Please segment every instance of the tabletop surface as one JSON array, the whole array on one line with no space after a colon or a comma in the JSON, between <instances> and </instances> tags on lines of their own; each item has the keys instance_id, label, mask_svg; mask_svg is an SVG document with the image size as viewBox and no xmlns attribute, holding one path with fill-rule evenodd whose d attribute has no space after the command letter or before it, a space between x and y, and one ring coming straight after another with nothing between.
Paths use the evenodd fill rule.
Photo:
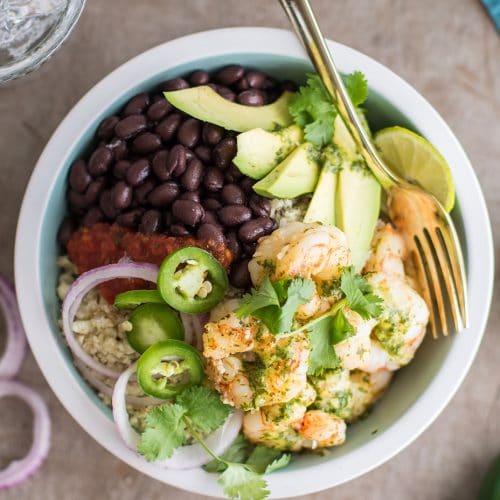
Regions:
<instances>
[{"instance_id":1,"label":"tabletop surface","mask_svg":"<svg viewBox=\"0 0 500 500\"><path fill-rule=\"evenodd\" d=\"M386 65L407 80L435 106L452 128L468 154L482 185L495 229L500 225L500 38L478 0L423 0L416 2L401 0L312 0L326 36L362 51ZM25 188L36 160L58 123L87 90L118 65L147 49L168 40L197 31L230 26L247 25L289 28L278 2L230 0L88 0L84 13L71 37L50 62L30 77L0 90L0 272L11 276L17 215ZM500 344L497 340L497 327L500 322L500 305L496 291L487 332L475 363L458 393L435 423L416 441L391 461L358 479L337 488L303 498L344 500L367 498L375 500L399 499L464 500L474 498L482 475L493 457L500 452L500 380L499 375ZM162 498L195 499L199 496L171 488L140 474L111 455L84 432L62 407L43 378L33 358L28 355L19 378L39 390L49 405L53 426L52 446L47 461L32 479L0 495L4 500L43 499L93 499L122 500ZM29 413L21 403L11 398L2 401L0 413L0 469L29 448L31 434ZM500 231L495 230L496 255L500 246Z\"/></svg>"}]
</instances>

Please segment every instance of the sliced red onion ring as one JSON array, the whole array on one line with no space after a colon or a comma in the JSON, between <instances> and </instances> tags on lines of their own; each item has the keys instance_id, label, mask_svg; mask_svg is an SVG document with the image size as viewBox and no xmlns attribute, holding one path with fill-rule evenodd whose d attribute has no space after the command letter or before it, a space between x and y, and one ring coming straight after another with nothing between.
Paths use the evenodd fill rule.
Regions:
<instances>
[{"instance_id":1,"label":"sliced red onion ring","mask_svg":"<svg viewBox=\"0 0 500 500\"><path fill-rule=\"evenodd\" d=\"M7 339L5 349L0 361L0 377L7 378L12 378L17 374L25 357L27 344L24 330L22 324L17 303L14 286L6 277L0 275L0 308L2 311L5 319Z\"/></svg>"},{"instance_id":2,"label":"sliced red onion ring","mask_svg":"<svg viewBox=\"0 0 500 500\"><path fill-rule=\"evenodd\" d=\"M24 458L11 462L6 469L0 471L0 489L7 488L14 486L31 476L40 466L46 457L49 449L50 443L51 426L50 419L46 404L38 394L28 387L16 381L4 380L0 380L0 398L7 396L12 396L20 398L28 404L33 414L33 441L30 449L28 453Z\"/></svg>"},{"instance_id":3,"label":"sliced red onion ring","mask_svg":"<svg viewBox=\"0 0 500 500\"><path fill-rule=\"evenodd\" d=\"M129 378L136 371L136 362L120 375L115 385L112 400L114 419L120 435L128 447L136 452L140 436L130 424L125 402L125 392ZM199 467L209 462L212 458L197 442L195 444L179 447L169 459L163 461L153 462L160 467L175 469L189 469ZM205 442L215 454L220 455L226 451L236 438L240 431L243 419L243 413L238 410L227 418L224 424L205 438Z\"/></svg>"},{"instance_id":4,"label":"sliced red onion ring","mask_svg":"<svg viewBox=\"0 0 500 500\"><path fill-rule=\"evenodd\" d=\"M109 368L95 359L84 350L76 338L72 327L74 318L83 299L89 291L100 284L113 279L120 278L137 278L156 283L158 271L158 267L154 265L145 263L121 262L100 267L86 272L79 276L71 286L63 302L62 309L62 316L63 330L69 347L75 357L79 359L90 368L100 374L113 379L117 379L120 375L119 371Z\"/></svg>"},{"instance_id":5,"label":"sliced red onion ring","mask_svg":"<svg viewBox=\"0 0 500 500\"><path fill-rule=\"evenodd\" d=\"M198 350L202 350L202 336L205 324L209 321L209 314L202 314L196 315L181 313L180 316L184 327L185 333L185 341L190 344L197 348Z\"/></svg>"}]
</instances>

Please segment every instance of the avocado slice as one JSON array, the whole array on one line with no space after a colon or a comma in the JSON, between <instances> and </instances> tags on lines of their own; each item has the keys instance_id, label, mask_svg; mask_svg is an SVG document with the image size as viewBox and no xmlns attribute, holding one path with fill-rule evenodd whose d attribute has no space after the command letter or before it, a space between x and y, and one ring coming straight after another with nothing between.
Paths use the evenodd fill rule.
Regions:
<instances>
[{"instance_id":1,"label":"avocado slice","mask_svg":"<svg viewBox=\"0 0 500 500\"><path fill-rule=\"evenodd\" d=\"M316 149L312 144L305 142L300 145L266 176L253 186L254 191L260 195L271 198L294 198L304 194L313 192L318 180L319 172L318 157L318 153Z\"/></svg>"},{"instance_id":2,"label":"avocado slice","mask_svg":"<svg viewBox=\"0 0 500 500\"><path fill-rule=\"evenodd\" d=\"M330 145L323 149L323 166L319 177L318 182L304 218L304 222L320 222L324 224L335 225L335 203L338 173L342 163L342 160L337 149Z\"/></svg>"},{"instance_id":3,"label":"avocado slice","mask_svg":"<svg viewBox=\"0 0 500 500\"><path fill-rule=\"evenodd\" d=\"M351 250L353 266L359 273L367 259L380 211L381 187L358 153L354 141L342 120L337 116L334 124L335 130L333 138L334 145L340 149L343 159L337 185L335 220L336 224L346 235Z\"/></svg>"},{"instance_id":4,"label":"avocado slice","mask_svg":"<svg viewBox=\"0 0 500 500\"><path fill-rule=\"evenodd\" d=\"M266 175L284 159L303 139L303 131L298 125L292 125L275 132L269 132L261 128L256 128L242 133L237 136L237 154L233 162L243 174L255 179L260 179Z\"/></svg>"},{"instance_id":5,"label":"avocado slice","mask_svg":"<svg viewBox=\"0 0 500 500\"><path fill-rule=\"evenodd\" d=\"M180 90L164 92L164 96L173 106L195 118L218 125L228 130L242 132L256 128L262 128L266 130L272 130L290 125L293 121L288 111L288 102L293 93L286 91L276 101L271 104L255 107L238 104L225 99L208 86L199 86Z\"/></svg>"}]
</instances>

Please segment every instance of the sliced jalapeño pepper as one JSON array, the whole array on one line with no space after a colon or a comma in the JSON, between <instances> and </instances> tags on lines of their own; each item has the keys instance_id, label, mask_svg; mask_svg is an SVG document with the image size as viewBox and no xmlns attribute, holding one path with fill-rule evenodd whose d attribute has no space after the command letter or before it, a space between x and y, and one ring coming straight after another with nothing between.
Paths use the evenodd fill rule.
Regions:
<instances>
[{"instance_id":1,"label":"sliced jalape\u00f1o pepper","mask_svg":"<svg viewBox=\"0 0 500 500\"><path fill-rule=\"evenodd\" d=\"M179 311L192 314L208 312L221 301L228 287L228 280L227 273L217 260L208 252L196 247L185 247L171 254L163 262L158 273L158 288L162 297L170 306Z\"/></svg>"},{"instance_id":2,"label":"sliced jalape\u00f1o pepper","mask_svg":"<svg viewBox=\"0 0 500 500\"><path fill-rule=\"evenodd\" d=\"M162 304L154 303L149 303L143 304L133 310L129 317L129 321L133 328L127 333L127 337L130 344L137 352L142 353L152 345L160 341L171 339L184 340L184 328L176 312L163 302Z\"/></svg>"},{"instance_id":3,"label":"sliced jalape\u00f1o pepper","mask_svg":"<svg viewBox=\"0 0 500 500\"><path fill-rule=\"evenodd\" d=\"M146 394L162 399L168 399L190 386L197 385L202 381L204 374L200 355L196 349L187 343L177 340L165 340L157 343L148 348L139 359L137 367L137 377L139 385Z\"/></svg>"},{"instance_id":4,"label":"sliced jalape\u00f1o pepper","mask_svg":"<svg viewBox=\"0 0 500 500\"><path fill-rule=\"evenodd\" d=\"M155 303L166 304L158 290L131 290L119 294L115 297L114 306L119 309L131 309L136 307L141 304L148 303Z\"/></svg>"}]
</instances>

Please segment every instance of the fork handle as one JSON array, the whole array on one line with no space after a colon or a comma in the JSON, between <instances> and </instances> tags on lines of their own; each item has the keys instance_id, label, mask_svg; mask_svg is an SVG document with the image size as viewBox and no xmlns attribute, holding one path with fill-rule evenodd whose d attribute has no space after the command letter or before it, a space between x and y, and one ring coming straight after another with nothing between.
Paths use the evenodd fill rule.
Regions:
<instances>
[{"instance_id":1,"label":"fork handle","mask_svg":"<svg viewBox=\"0 0 500 500\"><path fill-rule=\"evenodd\" d=\"M358 146L365 161L377 179L384 188L388 189L398 182L397 178L382 162L359 118L357 112L350 99L341 77L335 65L308 0L279 0L298 36L302 42L315 68L329 93L335 101L340 115Z\"/></svg>"}]
</instances>

